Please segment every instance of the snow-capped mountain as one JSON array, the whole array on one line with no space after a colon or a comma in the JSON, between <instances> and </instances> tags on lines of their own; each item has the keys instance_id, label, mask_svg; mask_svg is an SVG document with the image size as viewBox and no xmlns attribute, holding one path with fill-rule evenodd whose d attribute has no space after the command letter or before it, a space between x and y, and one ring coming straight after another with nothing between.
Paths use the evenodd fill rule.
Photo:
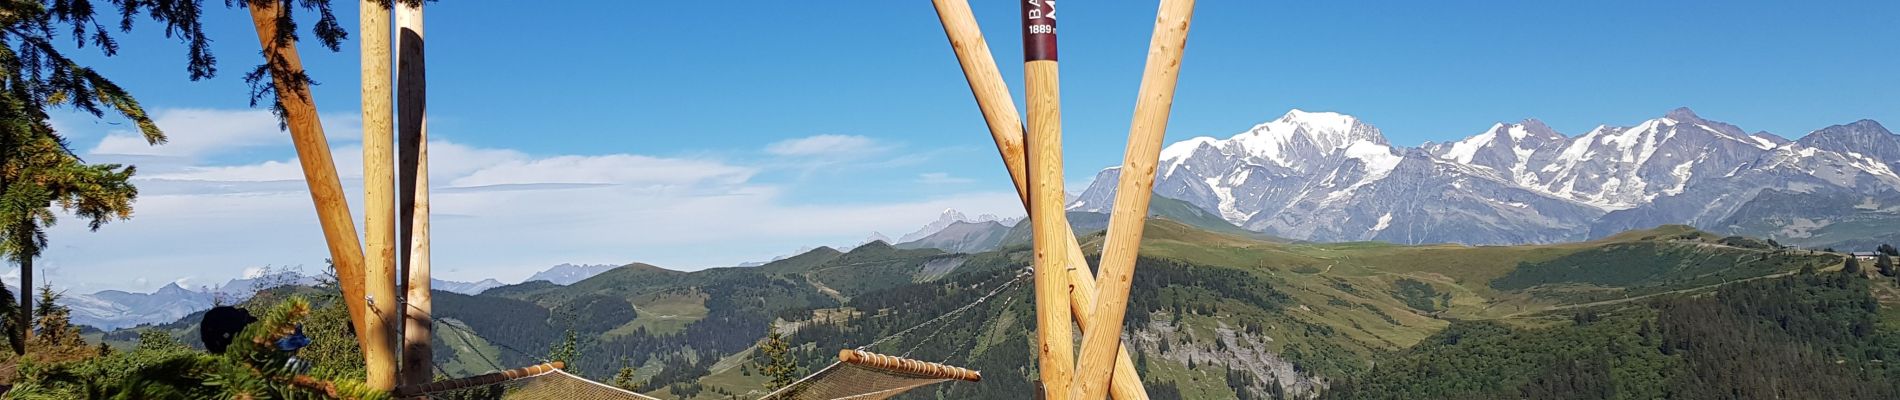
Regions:
<instances>
[{"instance_id":1,"label":"snow-capped mountain","mask_svg":"<svg viewBox=\"0 0 1900 400\"><path fill-rule=\"evenodd\" d=\"M187 288L173 282L150 293L138 293L116 290L106 290L88 294L66 294L59 302L72 310L72 323L109 330L149 323L171 322L197 311L208 309L221 300L229 304L244 301L259 290L284 285L310 285L316 282L314 277L306 276L295 270L267 270L252 271L242 278L233 279L215 287L206 286L196 290Z\"/></svg>"},{"instance_id":2,"label":"snow-capped mountain","mask_svg":"<svg viewBox=\"0 0 1900 400\"><path fill-rule=\"evenodd\" d=\"M1894 134L1874 120L1861 120L1849 124L1832 126L1818 130L1802 138L1799 143L1805 146L1844 154L1854 158L1871 158L1875 160L1883 160L1891 169L1900 170L1900 141L1894 140Z\"/></svg>"},{"instance_id":3,"label":"snow-capped mountain","mask_svg":"<svg viewBox=\"0 0 1900 400\"><path fill-rule=\"evenodd\" d=\"M982 214L975 217L970 217L955 209L945 209L938 218L917 230L899 237L895 242L900 243L912 242L933 235L954 224L959 223L981 224L987 222L996 222L1005 226L1012 226L1022 218L1004 218L991 214Z\"/></svg>"},{"instance_id":4,"label":"snow-capped mountain","mask_svg":"<svg viewBox=\"0 0 1900 400\"><path fill-rule=\"evenodd\" d=\"M1451 143L1427 143L1418 148L1392 147L1377 128L1345 114L1296 110L1226 139L1198 137L1171 144L1161 152L1155 194L1185 201L1244 228L1289 238L1324 241L1378 240L1405 243L1451 242L1473 244L1539 243L1590 238L1628 229L1683 222L1720 231L1724 219L1767 189L1807 193L1838 191L1871 195L1900 189L1900 138L1871 120L1826 128L1793 142L1762 132L1750 134L1732 125L1703 118L1685 107L1629 127L1600 126L1573 139L1534 119L1496 124L1471 137ZM1069 207L1074 211L1104 212L1111 205L1118 168L1105 169Z\"/></svg>"},{"instance_id":5,"label":"snow-capped mountain","mask_svg":"<svg viewBox=\"0 0 1900 400\"><path fill-rule=\"evenodd\" d=\"M431 290L450 292L468 295L475 295L492 288L496 287L505 286L506 284L492 278L488 278L477 282L465 282L436 279L431 280Z\"/></svg>"},{"instance_id":6,"label":"snow-capped mountain","mask_svg":"<svg viewBox=\"0 0 1900 400\"><path fill-rule=\"evenodd\" d=\"M175 321L194 312L210 308L214 302L215 294L186 289L173 282L151 293L136 293L114 290L106 290L91 294L69 295L61 297L60 303L72 310L71 319L74 324L91 326L107 330L134 326L146 323L158 323Z\"/></svg>"},{"instance_id":7,"label":"snow-capped mountain","mask_svg":"<svg viewBox=\"0 0 1900 400\"><path fill-rule=\"evenodd\" d=\"M618 267L614 265L577 265L564 263L536 273L522 282L541 281L547 281L563 286L572 284Z\"/></svg>"},{"instance_id":8,"label":"snow-capped mountain","mask_svg":"<svg viewBox=\"0 0 1900 400\"><path fill-rule=\"evenodd\" d=\"M894 246L901 249L934 248L955 253L973 253L991 250L999 247L1005 235L1010 231L1010 227L994 220L977 222L955 221L931 234L915 240L899 243Z\"/></svg>"}]
</instances>

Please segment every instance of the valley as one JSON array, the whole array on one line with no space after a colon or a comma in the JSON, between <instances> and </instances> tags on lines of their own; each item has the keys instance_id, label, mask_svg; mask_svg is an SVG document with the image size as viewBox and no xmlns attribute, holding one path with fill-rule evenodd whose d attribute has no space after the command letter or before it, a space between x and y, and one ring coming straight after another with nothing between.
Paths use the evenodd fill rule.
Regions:
<instances>
[{"instance_id":1,"label":"valley","mask_svg":"<svg viewBox=\"0 0 1900 400\"><path fill-rule=\"evenodd\" d=\"M1631 315L1657 315L1653 308L1717 295L1731 287L1762 287L1840 269L1841 254L1775 246L1761 240L1712 234L1681 225L1626 232L1593 241L1517 246L1401 245L1375 242L1313 243L1202 228L1163 217L1149 220L1124 334L1155 398L1309 398L1319 395L1383 399L1363 378L1398 373L1383 365L1430 353L1448 332L1503 332L1560 329L1578 315L1601 315L1621 326L1642 321L1619 319ZM574 372L607 382L624 368L634 371L627 385L661 398L719 398L762 394L764 378L749 365L760 356L752 349L770 328L785 334L799 366L810 372L834 360L836 349L872 345L869 350L983 369L985 382L943 385L936 394L954 398L1010 398L1031 386L1028 287L1013 279L1030 261L1026 244L1006 241L997 250L967 253L869 243L845 252L823 247L758 266L683 272L633 263L564 286L543 281L497 287L475 295L438 293L435 307L438 320L436 363L444 374L459 376L539 362L571 332L580 351L569 363ZM1859 293L1869 301L1897 290L1894 278L1871 274ZM1882 296L1879 334L1894 334L1900 298ZM1092 258L1104 237L1094 231L1079 238ZM1520 376L1483 384L1517 391ZM1867 348L1892 352L1885 342L1871 341ZM1077 214L1080 227L1099 217ZM190 324L165 325L183 335Z\"/></svg>"}]
</instances>

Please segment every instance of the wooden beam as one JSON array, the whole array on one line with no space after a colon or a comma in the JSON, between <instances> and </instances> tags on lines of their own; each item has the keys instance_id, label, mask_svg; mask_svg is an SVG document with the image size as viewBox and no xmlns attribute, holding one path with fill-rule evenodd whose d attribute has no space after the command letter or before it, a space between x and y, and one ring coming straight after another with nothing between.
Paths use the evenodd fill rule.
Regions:
<instances>
[{"instance_id":1,"label":"wooden beam","mask_svg":"<svg viewBox=\"0 0 1900 400\"><path fill-rule=\"evenodd\" d=\"M1024 131L1016 108L998 67L966 0L932 0L942 24L988 127L1004 164L1027 211L1029 204L1029 187L1026 183L1026 155L1024 151ZM1068 252L1069 266L1066 270L1071 286L1070 301L1073 318L1085 333L1092 318L1097 291L1093 276L1089 275L1085 257L1072 233L1067 235L1061 247ZM1117 356L1110 391L1111 396L1118 400L1145 400L1149 397L1125 348ZM1072 232L1064 222L1064 232Z\"/></svg>"},{"instance_id":2,"label":"wooden beam","mask_svg":"<svg viewBox=\"0 0 1900 400\"><path fill-rule=\"evenodd\" d=\"M283 108L284 118L291 135L302 171L317 212L318 218L354 328L360 332L367 331L365 310L363 253L325 135L308 84L296 78L304 75L295 41L278 34L278 21L286 12L278 1L250 2L248 6L277 97ZM366 351L369 343L359 343Z\"/></svg>"},{"instance_id":3,"label":"wooden beam","mask_svg":"<svg viewBox=\"0 0 1900 400\"><path fill-rule=\"evenodd\" d=\"M390 54L390 14L375 0L361 0L360 5L361 111L363 127L363 151L365 198L365 269L369 312L372 317L358 336L363 343L367 371L366 382L372 389L389 390L396 386L395 333L399 326L400 303L396 294L396 233L397 224L395 202L393 102Z\"/></svg>"},{"instance_id":4,"label":"wooden beam","mask_svg":"<svg viewBox=\"0 0 1900 400\"><path fill-rule=\"evenodd\" d=\"M1162 0L1158 11L1119 178L1097 280L1100 286L1093 321L1087 324L1078 360L1078 372L1070 388L1075 399L1101 399L1106 394L1115 357L1122 346L1120 330L1127 310L1128 297L1152 192L1159 154L1164 138L1194 4L1194 0Z\"/></svg>"},{"instance_id":5,"label":"wooden beam","mask_svg":"<svg viewBox=\"0 0 1900 400\"><path fill-rule=\"evenodd\" d=\"M1073 335L1066 269L1072 267L1067 253L1059 247L1070 234L1067 230L1065 203L1066 195L1063 186L1059 82L1055 25L1055 10L1053 1L1027 0L1022 3L1028 116L1027 162L1033 167L1027 175L1027 183L1031 186L1029 214L1033 230L1034 270L1040 378L1044 384L1043 398L1049 400L1067 400L1066 383L1071 380L1073 369Z\"/></svg>"},{"instance_id":6,"label":"wooden beam","mask_svg":"<svg viewBox=\"0 0 1900 400\"><path fill-rule=\"evenodd\" d=\"M841 363L886 370L905 374L918 375L941 379L951 379L972 382L981 382L981 372L953 366L851 349L842 349L839 353L839 359Z\"/></svg>"},{"instance_id":7,"label":"wooden beam","mask_svg":"<svg viewBox=\"0 0 1900 400\"><path fill-rule=\"evenodd\" d=\"M407 245L401 261L406 290L402 344L402 377L404 382L414 383L429 382L432 378L432 274L430 264L430 220L426 102L426 76L423 28L423 12L421 3L399 2L395 17L397 29L398 59L398 113L401 175L399 193L401 197L399 207L404 223L401 241Z\"/></svg>"}]
</instances>

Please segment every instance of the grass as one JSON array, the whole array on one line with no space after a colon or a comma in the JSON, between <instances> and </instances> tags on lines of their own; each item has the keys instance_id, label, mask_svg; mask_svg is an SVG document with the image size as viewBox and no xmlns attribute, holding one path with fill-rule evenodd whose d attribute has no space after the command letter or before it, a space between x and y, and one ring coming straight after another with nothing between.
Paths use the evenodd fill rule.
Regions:
<instances>
[{"instance_id":1,"label":"grass","mask_svg":"<svg viewBox=\"0 0 1900 400\"><path fill-rule=\"evenodd\" d=\"M711 388L721 388L736 394L743 398L756 398L765 394L767 390L766 385L771 379L755 371L748 375L739 367L749 361L755 347L723 358L711 368L711 374L697 381L708 389L698 397L718 397L711 395ZM670 399L674 397L663 388L646 394L663 399Z\"/></svg>"},{"instance_id":2,"label":"grass","mask_svg":"<svg viewBox=\"0 0 1900 400\"><path fill-rule=\"evenodd\" d=\"M634 301L635 309L638 315L634 320L604 333L603 338L610 338L630 334L641 328L655 335L671 334L683 331L687 325L704 318L709 311L705 306L706 294L695 291L685 293L663 292L642 296Z\"/></svg>"},{"instance_id":3,"label":"grass","mask_svg":"<svg viewBox=\"0 0 1900 400\"><path fill-rule=\"evenodd\" d=\"M464 333L471 331L463 322L453 319L441 319L435 322L440 324L451 325L462 329L437 329L433 331L438 335L433 342L438 346L451 348L455 356L440 367L451 376L464 377L494 371L495 367L490 362L500 362L500 349L478 336Z\"/></svg>"}]
</instances>

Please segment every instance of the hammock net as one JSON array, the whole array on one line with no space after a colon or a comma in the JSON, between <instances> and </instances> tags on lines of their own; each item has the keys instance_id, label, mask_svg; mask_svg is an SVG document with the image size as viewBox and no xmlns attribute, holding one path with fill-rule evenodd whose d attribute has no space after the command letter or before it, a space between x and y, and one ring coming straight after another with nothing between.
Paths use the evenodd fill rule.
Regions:
<instances>
[{"instance_id":1,"label":"hammock net","mask_svg":"<svg viewBox=\"0 0 1900 400\"><path fill-rule=\"evenodd\" d=\"M759 400L813 400L836 399L871 400L886 399L919 387L953 380L980 381L979 372L956 367L854 350L842 350L839 361L792 384L764 396ZM655 398L586 379L563 371L557 362L519 369L454 380L400 388L398 395L405 398L421 397L431 399L482 400L598 399L603 400L657 400Z\"/></svg>"}]
</instances>

